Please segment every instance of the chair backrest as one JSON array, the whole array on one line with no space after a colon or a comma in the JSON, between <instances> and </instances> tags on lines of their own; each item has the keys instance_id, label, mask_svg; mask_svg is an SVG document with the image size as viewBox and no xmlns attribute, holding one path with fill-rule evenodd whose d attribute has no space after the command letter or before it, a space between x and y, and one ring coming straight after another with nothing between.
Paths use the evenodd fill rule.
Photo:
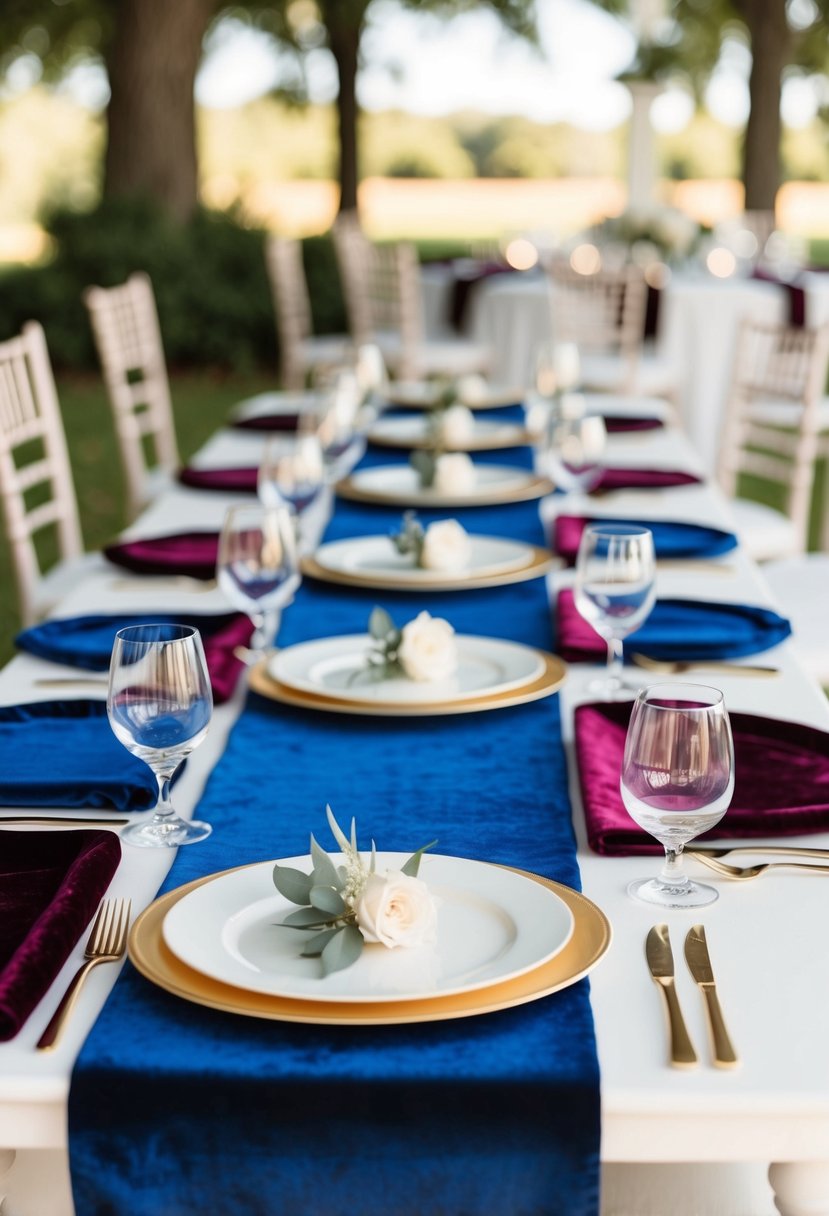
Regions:
<instances>
[{"instance_id":1,"label":"chair backrest","mask_svg":"<svg viewBox=\"0 0 829 1216\"><path fill-rule=\"evenodd\" d=\"M724 492L734 497L741 472L783 487L786 513L798 529L801 551L807 548L809 519L820 428L819 408L829 366L829 324L815 330L772 325L746 319L740 323L735 350L732 377L724 418L717 475Z\"/></svg>"},{"instance_id":2,"label":"chair backrest","mask_svg":"<svg viewBox=\"0 0 829 1216\"><path fill-rule=\"evenodd\" d=\"M342 212L335 220L332 231L335 250L350 332L355 344L359 345L371 342L373 326L373 318L370 300L370 284L372 253L373 246L361 229L357 212Z\"/></svg>"},{"instance_id":3,"label":"chair backrest","mask_svg":"<svg viewBox=\"0 0 829 1216\"><path fill-rule=\"evenodd\" d=\"M79 556L83 548L76 498L58 400L43 329L32 321L24 327L20 336L0 344L0 493L6 532L16 578L20 615L24 626L32 623L36 616L37 588L43 572L34 539L44 528L55 527L59 557L64 560Z\"/></svg>"},{"instance_id":4,"label":"chair backrest","mask_svg":"<svg viewBox=\"0 0 829 1216\"><path fill-rule=\"evenodd\" d=\"M312 335L312 315L300 241L272 235L266 239L265 259L274 307L280 352L281 383L284 390L299 391L304 387L307 367L302 344Z\"/></svg>"},{"instance_id":5,"label":"chair backrest","mask_svg":"<svg viewBox=\"0 0 829 1216\"><path fill-rule=\"evenodd\" d=\"M553 333L556 340L575 342L585 354L596 353L616 355L626 363L626 376L632 391L643 340L647 302L647 287L642 269L636 265L628 264L612 268L601 267L592 273L583 273L576 270L564 258L553 258L548 267L552 288Z\"/></svg>"},{"instance_id":6,"label":"chair backrest","mask_svg":"<svg viewBox=\"0 0 829 1216\"><path fill-rule=\"evenodd\" d=\"M148 473L156 467L171 473L178 467L179 459L166 366L152 285L147 274L135 273L122 285L112 288L90 287L84 294L114 420L127 486L129 512L133 517L148 500ZM153 461L148 460L147 445L151 450Z\"/></svg>"}]
</instances>

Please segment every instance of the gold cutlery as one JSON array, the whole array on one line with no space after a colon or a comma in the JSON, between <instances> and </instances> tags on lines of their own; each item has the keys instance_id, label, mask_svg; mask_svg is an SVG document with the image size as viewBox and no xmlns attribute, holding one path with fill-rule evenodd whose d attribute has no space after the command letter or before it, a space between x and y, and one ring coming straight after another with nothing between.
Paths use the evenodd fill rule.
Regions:
<instances>
[{"instance_id":1,"label":"gold cutlery","mask_svg":"<svg viewBox=\"0 0 829 1216\"><path fill-rule=\"evenodd\" d=\"M68 687L72 686L83 687L92 687L105 689L108 684L107 676L80 676L48 677L34 679L34 685L41 687Z\"/></svg>"},{"instance_id":2,"label":"gold cutlery","mask_svg":"<svg viewBox=\"0 0 829 1216\"><path fill-rule=\"evenodd\" d=\"M638 652L634 652L629 656L634 664L647 670L662 674L680 674L688 671L701 670L752 677L771 677L779 674L779 669L767 666L745 665L718 660L672 661L657 660Z\"/></svg>"},{"instance_id":3,"label":"gold cutlery","mask_svg":"<svg viewBox=\"0 0 829 1216\"><path fill-rule=\"evenodd\" d=\"M51 1050L56 1046L62 1031L75 1005L81 986L92 969L98 964L118 961L123 957L126 947L132 901L124 899L105 899L99 907L84 954L86 960L76 973L49 1023L37 1043L38 1050Z\"/></svg>"},{"instance_id":4,"label":"gold cutlery","mask_svg":"<svg viewBox=\"0 0 829 1216\"><path fill-rule=\"evenodd\" d=\"M174 588L196 593L209 592L217 589L218 584L215 579L203 580L184 575L148 575L136 574L135 578L116 578L111 580L109 584L110 589L117 590L135 591L144 589L148 590Z\"/></svg>"},{"instance_id":5,"label":"gold cutlery","mask_svg":"<svg viewBox=\"0 0 829 1216\"><path fill-rule=\"evenodd\" d=\"M704 929L703 925L696 925L687 933L684 950L686 961L692 976L704 995L709 1027L711 1034L714 1056L714 1066L722 1068L733 1068L739 1063L739 1059L730 1040L724 1021L718 998Z\"/></svg>"},{"instance_id":6,"label":"gold cutlery","mask_svg":"<svg viewBox=\"0 0 829 1216\"><path fill-rule=\"evenodd\" d=\"M694 858L722 876L733 880L751 880L772 869L784 868L823 874L829 873L829 865L812 864L793 861L787 861L767 862L741 867L730 865L710 856L694 851L688 851L687 856Z\"/></svg>"},{"instance_id":7,"label":"gold cutlery","mask_svg":"<svg viewBox=\"0 0 829 1216\"><path fill-rule=\"evenodd\" d=\"M681 560L657 559L657 572L669 572L708 573L726 575L733 575L735 571L734 566L728 563L721 563L696 559Z\"/></svg>"},{"instance_id":8,"label":"gold cutlery","mask_svg":"<svg viewBox=\"0 0 829 1216\"><path fill-rule=\"evenodd\" d=\"M808 857L829 861L829 849L813 848L793 846L760 845L746 844L735 846L719 847L695 844L693 851L696 856L703 855L710 858L720 859L736 852L745 852L755 854L769 854L777 856Z\"/></svg>"},{"instance_id":9,"label":"gold cutlery","mask_svg":"<svg viewBox=\"0 0 829 1216\"><path fill-rule=\"evenodd\" d=\"M696 1066L698 1060L681 1012L675 987L673 958L667 924L658 924L649 929L646 941L646 956L651 975L664 994L670 1032L671 1065L678 1068L688 1068Z\"/></svg>"},{"instance_id":10,"label":"gold cutlery","mask_svg":"<svg viewBox=\"0 0 829 1216\"><path fill-rule=\"evenodd\" d=\"M5 824L22 825L47 825L51 824L80 826L121 826L131 821L126 817L114 817L110 816L98 817L90 817L66 815L35 815L0 815L0 826Z\"/></svg>"}]
</instances>

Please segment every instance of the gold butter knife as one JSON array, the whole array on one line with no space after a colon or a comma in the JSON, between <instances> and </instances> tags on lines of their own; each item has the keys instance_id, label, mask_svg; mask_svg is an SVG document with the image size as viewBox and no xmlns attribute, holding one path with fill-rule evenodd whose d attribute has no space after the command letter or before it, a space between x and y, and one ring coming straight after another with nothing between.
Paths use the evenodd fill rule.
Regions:
<instances>
[{"instance_id":1,"label":"gold butter knife","mask_svg":"<svg viewBox=\"0 0 829 1216\"><path fill-rule=\"evenodd\" d=\"M688 933L685 940L685 958L692 975L704 995L714 1051L714 1063L717 1068L733 1068L739 1063L739 1059L728 1035L719 1003L703 925L695 925Z\"/></svg>"},{"instance_id":2,"label":"gold butter knife","mask_svg":"<svg viewBox=\"0 0 829 1216\"><path fill-rule=\"evenodd\" d=\"M698 1060L681 1012L675 987L673 958L667 924L661 924L651 927L646 940L646 957L652 977L664 994L670 1030L671 1065L678 1068L690 1068L696 1066Z\"/></svg>"}]
</instances>

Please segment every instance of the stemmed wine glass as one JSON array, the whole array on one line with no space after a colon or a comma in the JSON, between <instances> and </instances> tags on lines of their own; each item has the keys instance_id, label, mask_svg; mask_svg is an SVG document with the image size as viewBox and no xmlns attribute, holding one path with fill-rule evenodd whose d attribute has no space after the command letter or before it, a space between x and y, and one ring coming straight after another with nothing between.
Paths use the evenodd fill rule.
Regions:
<instances>
[{"instance_id":1,"label":"stemmed wine glass","mask_svg":"<svg viewBox=\"0 0 829 1216\"><path fill-rule=\"evenodd\" d=\"M540 470L549 476L557 488L567 494L588 492L596 486L601 478L603 469L602 461L606 440L606 431L603 419L598 416L557 416L550 411L542 437L538 461Z\"/></svg>"},{"instance_id":2,"label":"stemmed wine glass","mask_svg":"<svg viewBox=\"0 0 829 1216\"><path fill-rule=\"evenodd\" d=\"M316 433L322 450L326 479L329 484L333 484L347 474L363 453L365 446L365 438L359 428L362 394L356 373L350 368L341 368L332 374L322 393L323 404L316 418Z\"/></svg>"},{"instance_id":3,"label":"stemmed wine glass","mask_svg":"<svg viewBox=\"0 0 829 1216\"><path fill-rule=\"evenodd\" d=\"M606 678L590 689L607 700L614 700L624 689L622 678L624 640L642 625L652 610L655 600L656 566L652 532L644 527L607 521L585 527L578 550L574 588L574 601L578 612L608 644L608 664Z\"/></svg>"},{"instance_id":4,"label":"stemmed wine glass","mask_svg":"<svg viewBox=\"0 0 829 1216\"><path fill-rule=\"evenodd\" d=\"M272 644L278 629L281 609L290 603L300 582L296 541L290 512L285 505L260 505L229 507L220 536L217 561L217 578L220 588L232 604L251 617L255 629L248 658L254 660L262 656Z\"/></svg>"},{"instance_id":5,"label":"stemmed wine glass","mask_svg":"<svg viewBox=\"0 0 829 1216\"><path fill-rule=\"evenodd\" d=\"M177 624L148 624L123 628L116 635L111 658L107 704L109 722L117 739L151 768L158 782L159 796L151 822L128 825L120 836L130 844L145 847L175 847L205 839L212 830L208 823L182 820L175 811L170 800L170 783L181 762L205 739L212 712L212 693L200 634L195 628Z\"/></svg>"},{"instance_id":6,"label":"stemmed wine glass","mask_svg":"<svg viewBox=\"0 0 829 1216\"><path fill-rule=\"evenodd\" d=\"M665 866L658 877L630 883L627 892L639 899L665 907L696 908L715 901L719 895L713 887L691 881L682 870L682 851L687 842L714 826L726 814L734 789L734 759L730 722L720 690L695 684L666 683L641 690L634 704L627 734L621 778L621 794L626 809L637 824L657 839L665 849Z\"/></svg>"}]
</instances>

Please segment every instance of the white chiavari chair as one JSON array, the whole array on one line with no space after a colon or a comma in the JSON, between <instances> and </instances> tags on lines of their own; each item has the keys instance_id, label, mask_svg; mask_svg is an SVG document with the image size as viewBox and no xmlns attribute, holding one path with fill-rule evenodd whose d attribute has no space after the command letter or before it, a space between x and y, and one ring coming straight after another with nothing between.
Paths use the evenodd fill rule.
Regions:
<instances>
[{"instance_id":1,"label":"white chiavari chair","mask_svg":"<svg viewBox=\"0 0 829 1216\"><path fill-rule=\"evenodd\" d=\"M37 322L29 322L19 336L0 344L0 500L16 583L20 620L25 627L31 624L51 608L84 573L83 546L76 497L54 379L43 329ZM36 548L36 537L54 528L59 562L45 574Z\"/></svg>"},{"instance_id":2,"label":"white chiavari chair","mask_svg":"<svg viewBox=\"0 0 829 1216\"><path fill-rule=\"evenodd\" d=\"M488 370L492 358L487 347L447 331L426 337L419 263L415 247L407 241L381 245L370 241L363 233L356 215L348 213L338 217L333 230L336 253L351 334L357 345L374 344L379 347L391 372L399 379L410 380L431 375L451 377Z\"/></svg>"},{"instance_id":3,"label":"white chiavari chair","mask_svg":"<svg viewBox=\"0 0 829 1216\"><path fill-rule=\"evenodd\" d=\"M280 355L280 373L282 389L300 392L305 386L308 373L316 368L330 368L348 361L353 352L350 336L340 334L313 335L312 314L300 240L269 235L266 241L265 258L275 313Z\"/></svg>"},{"instance_id":4,"label":"white chiavari chair","mask_svg":"<svg viewBox=\"0 0 829 1216\"><path fill-rule=\"evenodd\" d=\"M149 276L135 272L124 284L111 288L89 287L84 294L113 417L126 481L130 519L165 487L180 464L167 373L154 295Z\"/></svg>"},{"instance_id":5,"label":"white chiavari chair","mask_svg":"<svg viewBox=\"0 0 829 1216\"><path fill-rule=\"evenodd\" d=\"M807 329L770 325L746 319L741 322L736 344L731 384L722 428L717 475L720 485L730 498L742 540L756 561L801 556L807 549L813 489L821 423L821 398L829 365L829 327ZM743 496L746 475L774 488L782 501L782 510Z\"/></svg>"},{"instance_id":6,"label":"white chiavari chair","mask_svg":"<svg viewBox=\"0 0 829 1216\"><path fill-rule=\"evenodd\" d=\"M547 266L551 287L553 337L557 341L576 342L581 358L582 388L591 391L674 398L676 394L676 373L670 362L644 340L648 290L642 268L631 263L616 267L600 265L593 273L578 272L564 257L554 257Z\"/></svg>"}]
</instances>

